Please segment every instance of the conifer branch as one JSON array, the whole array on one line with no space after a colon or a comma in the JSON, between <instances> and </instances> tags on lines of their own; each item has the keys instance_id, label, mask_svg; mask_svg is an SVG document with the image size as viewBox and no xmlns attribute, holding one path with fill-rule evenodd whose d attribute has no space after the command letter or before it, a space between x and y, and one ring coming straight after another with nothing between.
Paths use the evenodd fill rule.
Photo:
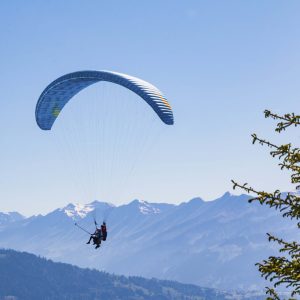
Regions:
<instances>
[{"instance_id":1,"label":"conifer branch","mask_svg":"<svg viewBox=\"0 0 300 300\"><path fill-rule=\"evenodd\" d=\"M276 243L280 247L279 252L282 256L271 256L262 262L255 264L257 265L262 277L268 280L272 283L273 287L266 287L267 300L281 300L275 289L282 285L291 289L291 298L288 300L295 300L293 296L300 296L300 245L297 241L288 242L269 233L267 233L268 241ZM250 194L254 194L254 197L248 200L250 202L258 201L261 205L266 205L280 211L283 217L300 220L300 197L292 193L281 193L278 189L271 193L257 190L246 184L240 184L232 180L233 185L233 189L239 188ZM257 142L262 145L265 145L273 149L270 153L274 158L278 157L281 162L279 165L282 169L286 169L292 171L291 178L291 182L295 184L300 184L300 148L292 148L291 143L278 146L264 139L258 138L256 134L252 134L253 144ZM265 117L280 121L277 125L275 131L280 132L293 125L296 127L300 124L300 116L293 113L281 116L273 113L265 109ZM299 230L300 228L300 222L297 223Z\"/></svg>"}]
</instances>

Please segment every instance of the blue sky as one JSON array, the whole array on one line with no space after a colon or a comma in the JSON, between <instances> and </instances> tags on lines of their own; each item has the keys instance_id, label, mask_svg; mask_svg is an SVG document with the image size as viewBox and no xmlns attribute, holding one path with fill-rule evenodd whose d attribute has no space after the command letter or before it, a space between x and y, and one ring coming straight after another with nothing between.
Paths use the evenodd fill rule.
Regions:
<instances>
[{"instance_id":1,"label":"blue sky","mask_svg":"<svg viewBox=\"0 0 300 300\"><path fill-rule=\"evenodd\" d=\"M288 173L281 172L269 155L266 149L251 144L250 134L254 132L275 142L282 143L289 141L299 143L299 133L295 129L281 136L273 133L273 121L264 119L262 112L267 108L279 113L299 112L300 35L299 1L157 1L76 1L5 1L0 4L1 67L2 115L0 120L1 140L0 211L17 210L26 214L45 212L69 202L87 202L92 200L80 196L69 178L61 159L57 155L52 139L36 126L34 115L35 104L44 87L59 76L69 72L85 69L114 70L142 78L158 86L166 95L173 107L176 122L173 128L165 130L157 145L160 155L154 154L147 157L122 194L115 199L113 177L104 194L94 196L119 204L135 198L176 203L198 196L208 200L213 199L232 189L231 179L249 183L258 188L268 190L279 188L283 190L293 189L289 182Z\"/></svg>"}]
</instances>

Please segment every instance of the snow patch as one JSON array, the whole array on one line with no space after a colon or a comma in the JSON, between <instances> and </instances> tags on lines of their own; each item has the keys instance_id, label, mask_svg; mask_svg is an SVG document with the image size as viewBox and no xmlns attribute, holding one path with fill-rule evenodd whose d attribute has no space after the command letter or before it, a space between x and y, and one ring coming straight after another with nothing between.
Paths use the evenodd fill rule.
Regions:
<instances>
[{"instance_id":1,"label":"snow patch","mask_svg":"<svg viewBox=\"0 0 300 300\"><path fill-rule=\"evenodd\" d=\"M89 204L73 204L75 205L70 205L65 208L64 211L67 216L72 218L77 217L83 218L87 216L86 215L95 209L94 206L93 206Z\"/></svg>"}]
</instances>

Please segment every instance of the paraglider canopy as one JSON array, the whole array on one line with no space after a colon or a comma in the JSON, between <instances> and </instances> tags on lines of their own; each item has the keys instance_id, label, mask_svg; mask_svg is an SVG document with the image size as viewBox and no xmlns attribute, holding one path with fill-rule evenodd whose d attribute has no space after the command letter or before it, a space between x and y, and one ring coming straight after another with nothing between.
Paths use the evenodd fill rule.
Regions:
<instances>
[{"instance_id":1,"label":"paraglider canopy","mask_svg":"<svg viewBox=\"0 0 300 300\"><path fill-rule=\"evenodd\" d=\"M165 124L170 125L174 124L173 113L170 105L161 92L153 85L143 80L125 74L108 71L79 71L77 72L70 73L58 78L47 86L40 96L36 106L36 121L39 127L44 130L51 130L52 127L56 119L65 105L71 98L82 90L91 85L100 81L105 81L114 83L122 86L130 90L141 97L146 103L151 106L158 116Z\"/></svg>"},{"instance_id":2,"label":"paraglider canopy","mask_svg":"<svg viewBox=\"0 0 300 300\"><path fill-rule=\"evenodd\" d=\"M69 190L73 198L81 198L80 202L86 202L95 199L102 198L113 203L135 188L129 185L137 185L142 176L137 175L138 180L131 179L140 167L142 175L147 172L143 165L149 165L158 161L162 156L161 146L169 140L160 138L169 129L174 122L172 109L166 98L158 88L143 80L124 74L108 71L78 71L61 76L49 84L41 94L37 102L35 112L36 122L40 129L50 131L47 135L50 140L53 157L59 156L53 165L55 170L59 170L55 166L62 166L61 172L54 172L55 179L66 186L72 185ZM57 118L61 119L58 123Z\"/></svg>"}]
</instances>

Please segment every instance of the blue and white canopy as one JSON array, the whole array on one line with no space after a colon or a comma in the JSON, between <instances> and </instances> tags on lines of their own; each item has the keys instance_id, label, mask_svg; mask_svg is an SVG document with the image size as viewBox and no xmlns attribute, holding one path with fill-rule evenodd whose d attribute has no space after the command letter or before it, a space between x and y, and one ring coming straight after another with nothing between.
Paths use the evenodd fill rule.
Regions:
<instances>
[{"instance_id":1,"label":"blue and white canopy","mask_svg":"<svg viewBox=\"0 0 300 300\"><path fill-rule=\"evenodd\" d=\"M173 114L171 106L161 92L153 85L141 79L120 73L108 71L79 71L77 72L70 73L58 78L47 86L40 96L36 106L36 120L39 127L44 130L51 130L52 127L56 119L67 102L75 95L85 88L100 81L105 81L114 83L122 86L132 91L138 95L149 104L163 122L168 125L172 125L174 122Z\"/></svg>"}]
</instances>

